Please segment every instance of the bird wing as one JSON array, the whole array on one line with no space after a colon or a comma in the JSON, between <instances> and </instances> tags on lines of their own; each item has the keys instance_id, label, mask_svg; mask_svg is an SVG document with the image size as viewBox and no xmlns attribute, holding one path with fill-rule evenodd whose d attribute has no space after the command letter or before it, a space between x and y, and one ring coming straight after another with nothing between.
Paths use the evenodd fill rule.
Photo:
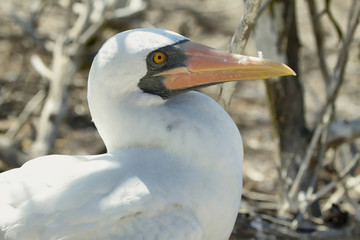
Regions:
<instances>
[{"instance_id":1,"label":"bird wing","mask_svg":"<svg viewBox=\"0 0 360 240\"><path fill-rule=\"evenodd\" d=\"M78 157L54 155L38 158L28 162L23 167L0 174L0 239L108 239L203 239L204 233L201 225L191 209L183 205L179 188L186 181L176 177L181 175L182 170L162 159L170 157L158 150L133 149L111 154ZM174 166L178 173L174 173Z\"/></svg>"}]
</instances>

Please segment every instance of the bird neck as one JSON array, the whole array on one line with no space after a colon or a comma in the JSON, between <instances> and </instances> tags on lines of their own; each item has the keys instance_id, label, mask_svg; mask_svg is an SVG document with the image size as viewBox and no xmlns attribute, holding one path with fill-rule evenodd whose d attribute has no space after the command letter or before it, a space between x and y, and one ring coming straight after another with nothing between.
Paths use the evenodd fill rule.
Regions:
<instances>
[{"instance_id":1,"label":"bird neck","mask_svg":"<svg viewBox=\"0 0 360 240\"><path fill-rule=\"evenodd\" d=\"M218 159L227 158L227 154L232 154L226 149L238 149L239 157L242 153L241 138L235 125L231 119L223 109L215 102L203 94L195 92L190 92L176 96L167 100L164 100L156 95L148 94L139 91L114 97L104 94L99 94L99 98L92 96L89 100L89 104L92 116L96 126L109 152L125 149L136 148L156 148L181 157L190 161L195 158L201 159L197 162L200 164L212 165L214 167L225 162ZM228 142L226 141L229 137L234 140L229 142L235 146L227 146Z\"/></svg>"}]
</instances>

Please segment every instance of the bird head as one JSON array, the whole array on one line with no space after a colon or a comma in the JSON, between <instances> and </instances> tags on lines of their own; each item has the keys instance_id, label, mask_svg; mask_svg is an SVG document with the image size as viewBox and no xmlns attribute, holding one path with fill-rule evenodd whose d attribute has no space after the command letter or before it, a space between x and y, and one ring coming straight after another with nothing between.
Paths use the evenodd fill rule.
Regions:
<instances>
[{"instance_id":1,"label":"bird head","mask_svg":"<svg viewBox=\"0 0 360 240\"><path fill-rule=\"evenodd\" d=\"M152 28L125 31L114 36L104 43L94 60L89 74L88 93L89 106L94 121L107 147L112 150L120 147L133 146L137 142L145 142L144 137L152 135L143 133L150 130L151 121L153 121L152 128L160 127L156 122L174 118L169 111L160 111L161 107L156 108L156 106L169 105L169 100L188 91L201 87L230 81L250 79L261 79L279 76L296 74L289 67L284 64L265 59L228 53L193 42L187 38L171 31ZM134 133L128 135L133 138L121 142L119 135L125 136L124 132L133 125L136 120L139 131L139 140L135 140ZM153 135L159 135L160 130L156 129ZM142 129L140 121L145 121ZM182 104L187 101L182 100ZM115 135L114 131L118 131Z\"/></svg>"},{"instance_id":2,"label":"bird head","mask_svg":"<svg viewBox=\"0 0 360 240\"><path fill-rule=\"evenodd\" d=\"M119 94L140 91L160 96L165 99L196 88L230 81L260 79L288 75L295 75L294 71L284 64L269 60L260 58L228 53L193 42L187 38L176 33L161 29L145 28L131 30L120 33L109 39L102 47L96 57L91 68L89 85L97 89L105 88L108 93L115 92Z\"/></svg>"}]
</instances>

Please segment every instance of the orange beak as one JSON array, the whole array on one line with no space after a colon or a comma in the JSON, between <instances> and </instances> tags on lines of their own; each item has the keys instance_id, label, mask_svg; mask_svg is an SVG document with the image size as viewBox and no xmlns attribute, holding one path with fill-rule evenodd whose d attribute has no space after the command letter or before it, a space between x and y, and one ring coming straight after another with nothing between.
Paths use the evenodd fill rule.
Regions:
<instances>
[{"instance_id":1,"label":"orange beak","mask_svg":"<svg viewBox=\"0 0 360 240\"><path fill-rule=\"evenodd\" d=\"M177 45L178 47L183 50L187 58L183 66L166 70L155 75L156 76L162 76L164 85L170 90L185 89L200 86L238 80L243 80L264 79L274 77L290 75L297 75L294 71L286 65L281 63L256 57L250 57L242 55L234 54L229 53L215 49L196 43L189 41Z\"/></svg>"}]
</instances>

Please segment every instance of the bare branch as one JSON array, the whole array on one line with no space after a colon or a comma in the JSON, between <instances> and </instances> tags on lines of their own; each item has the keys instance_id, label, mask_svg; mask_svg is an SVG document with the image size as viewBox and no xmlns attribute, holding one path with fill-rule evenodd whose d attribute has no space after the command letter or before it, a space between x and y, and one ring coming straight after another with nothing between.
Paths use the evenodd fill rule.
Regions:
<instances>
[{"instance_id":1,"label":"bare branch","mask_svg":"<svg viewBox=\"0 0 360 240\"><path fill-rule=\"evenodd\" d=\"M0 159L10 167L19 167L24 164L27 160L27 155L21 152L16 148L14 146L7 138L0 137Z\"/></svg>"},{"instance_id":2,"label":"bare branch","mask_svg":"<svg viewBox=\"0 0 360 240\"><path fill-rule=\"evenodd\" d=\"M37 136L35 142L32 146L30 155L37 156L49 154L54 145L58 128L65 113L67 108L69 96L69 86L77 70L77 63L75 59L70 56L66 55L67 40L65 40L66 36L60 36L57 40L53 55L53 61L52 72L54 72L54 77L50 83L49 89L49 93L46 99L40 118L39 124L37 130Z\"/></svg>"},{"instance_id":3,"label":"bare branch","mask_svg":"<svg viewBox=\"0 0 360 240\"><path fill-rule=\"evenodd\" d=\"M306 200L302 202L302 206L300 207L300 211L297 217L293 220L292 224L292 228L295 229L297 228L309 206L314 202L329 192L335 187L337 183L341 181L349 174L350 174L353 169L357 165L360 160L360 155L358 154L353 157L353 158L347 166L339 173L338 177L319 190L319 191L313 194L310 194L306 196Z\"/></svg>"},{"instance_id":4,"label":"bare branch","mask_svg":"<svg viewBox=\"0 0 360 240\"><path fill-rule=\"evenodd\" d=\"M272 202L277 203L278 201L278 196L274 195L267 194L258 192L250 191L246 190L248 189L243 189L242 195L247 198L253 200L257 201Z\"/></svg>"},{"instance_id":5,"label":"bare branch","mask_svg":"<svg viewBox=\"0 0 360 240\"><path fill-rule=\"evenodd\" d=\"M34 42L42 48L45 49L45 45L43 41L37 32L34 28L30 21L25 20L18 15L15 11L11 10L10 13L10 15L18 24L24 31L27 34L32 38Z\"/></svg>"},{"instance_id":6,"label":"bare branch","mask_svg":"<svg viewBox=\"0 0 360 240\"><path fill-rule=\"evenodd\" d=\"M79 38L79 44L86 44L105 23L105 22L113 20L125 19L130 18L140 13L146 9L147 5L146 1L140 0L131 0L128 6L123 8L119 8L112 11L113 5L108 3L106 6L102 6L101 10L94 9L94 11L102 11L104 12L99 12L95 14L93 13L91 14L96 16L88 27L89 28L85 29Z\"/></svg>"},{"instance_id":7,"label":"bare branch","mask_svg":"<svg viewBox=\"0 0 360 240\"><path fill-rule=\"evenodd\" d=\"M247 42L249 38L251 32L255 25L258 13L261 3L261 1L245 1L244 11L243 16L243 18L235 31L235 32L232 39L230 47L230 52L235 53L241 54L244 50Z\"/></svg>"},{"instance_id":8,"label":"bare branch","mask_svg":"<svg viewBox=\"0 0 360 240\"><path fill-rule=\"evenodd\" d=\"M352 121L348 121L344 120L333 123L330 127L328 136L327 141L327 146L330 147L335 147L341 144L348 142L350 142L357 138L360 138L360 119L357 119Z\"/></svg>"},{"instance_id":9,"label":"bare branch","mask_svg":"<svg viewBox=\"0 0 360 240\"><path fill-rule=\"evenodd\" d=\"M332 13L331 9L330 8L330 4L331 0L326 0L325 3L325 8L324 13L326 13L329 18L330 21L333 25L338 35L339 43L342 40L343 34L340 27ZM351 14L350 15L351 17Z\"/></svg>"},{"instance_id":10,"label":"bare branch","mask_svg":"<svg viewBox=\"0 0 360 240\"><path fill-rule=\"evenodd\" d=\"M54 74L44 63L39 56L35 54L36 55L32 55L30 60L32 65L37 72L42 76L49 80L51 80L54 78Z\"/></svg>"},{"instance_id":11,"label":"bare branch","mask_svg":"<svg viewBox=\"0 0 360 240\"><path fill-rule=\"evenodd\" d=\"M116 1L95 1L85 0L83 1L74 3L70 2L66 7L68 12L68 16L72 16L75 12L78 15L74 23L68 22L68 28L63 35L57 36L56 42L53 51L53 58L51 70L49 70L36 58L33 60L37 69L42 75L51 79L48 95L41 114L37 137L35 142L32 147L31 152L34 156L42 155L50 153L56 138L58 129L67 108L69 97L69 87L81 63L81 55L86 47L86 43L98 32L105 23L113 18L131 16L136 13L145 9L146 5L143 0L133 0L129 1L129 5L125 7L123 12L119 9L114 10Z\"/></svg>"},{"instance_id":12,"label":"bare branch","mask_svg":"<svg viewBox=\"0 0 360 240\"><path fill-rule=\"evenodd\" d=\"M119 8L109 14L108 19L110 18L113 19L122 19L131 17L136 15L145 10L147 6L147 3L143 0L131 0L129 3L129 5L123 8Z\"/></svg>"},{"instance_id":13,"label":"bare branch","mask_svg":"<svg viewBox=\"0 0 360 240\"><path fill-rule=\"evenodd\" d=\"M351 42L352 42L354 34L359 22L360 10L360 4L358 4L358 1L353 1L352 7L355 11L352 17L349 21L349 27L343 42L342 48L339 54L335 68L333 73L331 82L329 88L329 94L325 105L323 109L324 112L329 104L334 102L341 87L343 82L343 77L345 70L346 65L348 58L348 54Z\"/></svg>"},{"instance_id":14,"label":"bare branch","mask_svg":"<svg viewBox=\"0 0 360 240\"><path fill-rule=\"evenodd\" d=\"M6 138L10 140L13 140L15 136L19 131L29 117L37 107L38 107L45 97L45 92L43 89L38 91L26 105L21 113L14 123L11 126L6 133Z\"/></svg>"},{"instance_id":15,"label":"bare branch","mask_svg":"<svg viewBox=\"0 0 360 240\"><path fill-rule=\"evenodd\" d=\"M323 38L324 34L322 25L319 17L317 17L318 13L317 10L316 1L312 0L308 0L308 6L311 16L313 31L315 37L318 54L321 72L323 76L323 78L325 82L327 87L330 80L330 76L327 64L325 58L325 51L323 42Z\"/></svg>"},{"instance_id":16,"label":"bare branch","mask_svg":"<svg viewBox=\"0 0 360 240\"><path fill-rule=\"evenodd\" d=\"M358 154L353 157L353 158L348 164L339 174L336 179L335 179L329 183L320 190L311 196L310 201L313 202L319 199L319 198L323 196L336 186L337 183L342 180L349 174L350 174L352 170L356 167L360 160L360 155Z\"/></svg>"},{"instance_id":17,"label":"bare branch","mask_svg":"<svg viewBox=\"0 0 360 240\"><path fill-rule=\"evenodd\" d=\"M325 126L329 123L330 116L332 111L332 107L336 99L338 91L342 85L343 81L343 75L345 70L345 66L347 61L348 50L351 42L353 38L354 32L357 26L360 13L360 3L356 9L356 13L350 21L350 27L345 37L342 49L339 55L338 59L332 78L329 89L329 94L320 114L319 120L315 130L309 146L306 152L305 158L300 168L292 186L289 193L290 199L295 199L297 192L298 194L299 187L305 175L305 172L309 165L312 157L318 144L318 142ZM356 3L353 4L356 5Z\"/></svg>"},{"instance_id":18,"label":"bare branch","mask_svg":"<svg viewBox=\"0 0 360 240\"><path fill-rule=\"evenodd\" d=\"M293 201L294 201L300 188L300 186L305 176L306 171L309 167L310 161L318 145L319 140L323 132L324 127L329 123L329 121L331 113L327 112L323 117L323 121L319 124L317 125L309 145L307 149L306 148L306 153L299 170L295 178L292 186L289 192L289 198ZM327 110L331 111L330 109Z\"/></svg>"},{"instance_id":19,"label":"bare branch","mask_svg":"<svg viewBox=\"0 0 360 240\"><path fill-rule=\"evenodd\" d=\"M78 39L79 37L86 29L90 24L90 16L93 9L93 7L90 1L86 1L80 6L79 2L78 4L77 11L78 17L76 21L73 26L68 31L68 37L71 39Z\"/></svg>"},{"instance_id":20,"label":"bare branch","mask_svg":"<svg viewBox=\"0 0 360 240\"><path fill-rule=\"evenodd\" d=\"M246 0L244 8L243 17L234 34L229 48L230 52L239 54L243 53L244 49L249 38L250 34L253 29L255 25L259 9L261 4L261 0ZM219 104L222 105L226 110L230 103L233 94L235 90L236 82L228 82L230 83L225 83L221 85L219 94L218 99Z\"/></svg>"}]
</instances>

